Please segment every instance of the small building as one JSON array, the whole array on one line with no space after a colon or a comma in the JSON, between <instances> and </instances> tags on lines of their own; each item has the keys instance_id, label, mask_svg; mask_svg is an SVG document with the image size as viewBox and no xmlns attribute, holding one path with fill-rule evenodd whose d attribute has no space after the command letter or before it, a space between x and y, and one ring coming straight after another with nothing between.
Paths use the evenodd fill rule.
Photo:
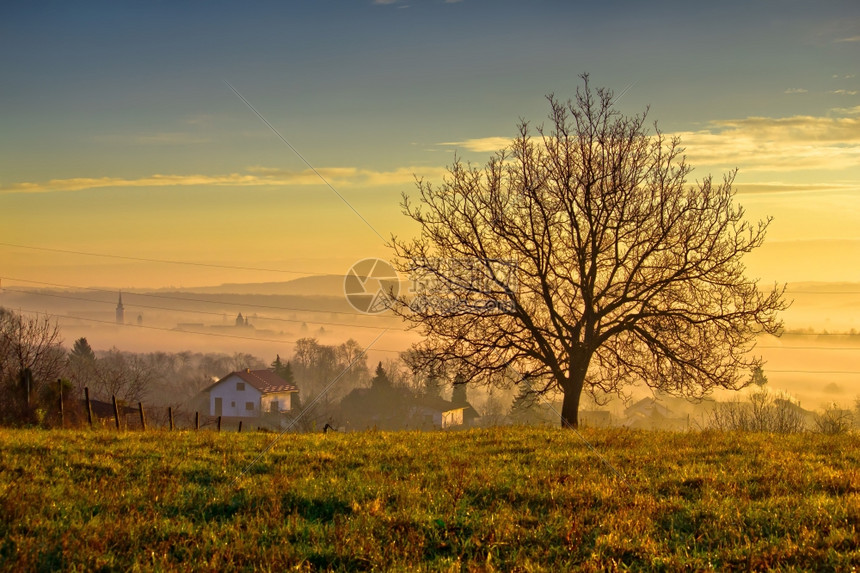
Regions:
<instances>
[{"instance_id":1,"label":"small building","mask_svg":"<svg viewBox=\"0 0 860 573\"><path fill-rule=\"evenodd\" d=\"M471 426L479 416L473 407L467 402L455 403L436 396L421 396L416 399L412 408L411 417L419 427L448 429L449 428L458 428Z\"/></svg>"},{"instance_id":2,"label":"small building","mask_svg":"<svg viewBox=\"0 0 860 573\"><path fill-rule=\"evenodd\" d=\"M627 408L624 413L625 418L620 425L633 429L660 430L684 430L689 428L689 418L685 416L679 416L655 398L651 397L645 397Z\"/></svg>"},{"instance_id":3,"label":"small building","mask_svg":"<svg viewBox=\"0 0 860 573\"><path fill-rule=\"evenodd\" d=\"M293 395L298 393L298 388L282 379L271 370L253 370L247 369L228 374L204 390L209 396L210 415L240 418L257 418L265 414L290 412L293 404Z\"/></svg>"},{"instance_id":4,"label":"small building","mask_svg":"<svg viewBox=\"0 0 860 573\"><path fill-rule=\"evenodd\" d=\"M610 427L612 423L611 415L609 411L603 410L580 410L578 416L579 424L583 427L598 427L603 428Z\"/></svg>"}]
</instances>

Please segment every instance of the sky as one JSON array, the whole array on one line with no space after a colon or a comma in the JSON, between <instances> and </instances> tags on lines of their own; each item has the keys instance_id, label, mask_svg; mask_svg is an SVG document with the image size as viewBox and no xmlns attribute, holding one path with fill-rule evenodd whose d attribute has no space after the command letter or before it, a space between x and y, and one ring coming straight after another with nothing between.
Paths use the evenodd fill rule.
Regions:
<instances>
[{"instance_id":1,"label":"sky","mask_svg":"<svg viewBox=\"0 0 860 573\"><path fill-rule=\"evenodd\" d=\"M593 84L615 90L620 111L631 115L646 110L664 133L681 136L695 180L737 169L737 199L751 219L774 217L765 246L749 256L749 273L768 282L860 280L860 2L848 1L594 2L467 0L314 1L310 2L21 2L0 5L0 280L3 284L100 286L124 289L288 280L312 274L345 274L354 262L369 257L391 258L388 237L415 233L399 206L401 193L414 193L416 176L438 182L456 154L480 165L512 135L521 117L539 125L547 116L546 94L571 97L587 71Z\"/></svg>"}]
</instances>

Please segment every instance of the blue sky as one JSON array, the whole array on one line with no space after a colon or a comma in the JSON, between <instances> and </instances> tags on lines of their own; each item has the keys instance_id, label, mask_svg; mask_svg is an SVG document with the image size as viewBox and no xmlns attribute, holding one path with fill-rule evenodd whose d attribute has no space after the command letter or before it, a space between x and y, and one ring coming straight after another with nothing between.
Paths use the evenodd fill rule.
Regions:
<instances>
[{"instance_id":1,"label":"blue sky","mask_svg":"<svg viewBox=\"0 0 860 573\"><path fill-rule=\"evenodd\" d=\"M627 114L649 109L664 131L681 135L698 178L739 166L739 198L753 217L775 216L768 246L750 264L766 280L860 280L860 220L860 5L856 2L563 2L417 1L387 2L104 2L3 4L0 17L0 275L68 284L132 287L274 280L299 276L150 264L42 250L49 249L292 270L302 273L342 273L358 258L389 255L379 239L227 86L228 81L383 235L411 230L397 208L400 193L414 190L413 174L438 179L456 151L469 160L484 162L501 138L511 137L519 117L538 123L546 116L545 94L572 95L582 72L590 72L594 84L625 92L618 105Z\"/></svg>"}]
</instances>

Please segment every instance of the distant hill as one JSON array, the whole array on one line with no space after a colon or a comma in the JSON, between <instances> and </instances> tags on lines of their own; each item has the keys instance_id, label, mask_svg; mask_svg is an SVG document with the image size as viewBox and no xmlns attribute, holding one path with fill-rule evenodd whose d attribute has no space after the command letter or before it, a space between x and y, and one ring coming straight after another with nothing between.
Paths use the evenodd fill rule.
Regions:
<instances>
[{"instance_id":1,"label":"distant hill","mask_svg":"<svg viewBox=\"0 0 860 573\"><path fill-rule=\"evenodd\" d=\"M341 275L316 275L280 282L248 283L229 283L213 286L159 289L159 291L189 293L212 294L302 296L309 297L336 297L340 299L344 299L344 283L345 277ZM401 281L400 289L403 293L408 287L407 281Z\"/></svg>"},{"instance_id":2,"label":"distant hill","mask_svg":"<svg viewBox=\"0 0 860 573\"><path fill-rule=\"evenodd\" d=\"M236 294L245 295L249 294L270 295L321 296L344 297L344 275L316 275L280 282L248 283L228 283L216 286L161 289L176 292L187 292L217 294Z\"/></svg>"}]
</instances>

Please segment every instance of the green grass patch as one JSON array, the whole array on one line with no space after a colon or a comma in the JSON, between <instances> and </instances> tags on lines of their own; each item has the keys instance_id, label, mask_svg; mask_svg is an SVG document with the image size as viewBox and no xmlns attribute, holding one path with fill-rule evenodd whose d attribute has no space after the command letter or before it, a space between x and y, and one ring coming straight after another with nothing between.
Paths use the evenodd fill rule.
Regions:
<instances>
[{"instance_id":1,"label":"green grass patch","mask_svg":"<svg viewBox=\"0 0 860 573\"><path fill-rule=\"evenodd\" d=\"M847 570L860 564L860 452L856 436L636 432L616 429L583 431L583 435L625 477L621 481L571 431L541 428L498 428L457 432L417 432L284 435L256 464L247 467L275 437L270 434L247 433L0 430L0 568L7 570L263 570L430 570L501 571L738 569Z\"/></svg>"}]
</instances>

